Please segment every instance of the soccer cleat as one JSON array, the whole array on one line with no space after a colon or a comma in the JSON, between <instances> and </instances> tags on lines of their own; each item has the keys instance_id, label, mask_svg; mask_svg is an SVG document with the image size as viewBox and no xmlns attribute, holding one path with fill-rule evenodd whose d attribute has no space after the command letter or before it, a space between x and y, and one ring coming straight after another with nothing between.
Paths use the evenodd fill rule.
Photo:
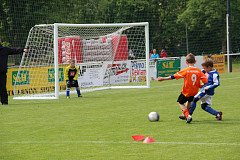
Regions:
<instances>
[{"instance_id":1,"label":"soccer cleat","mask_svg":"<svg viewBox=\"0 0 240 160\"><path fill-rule=\"evenodd\" d=\"M189 115L187 119L186 118L186 123L190 123L192 120L192 116Z\"/></svg>"},{"instance_id":2,"label":"soccer cleat","mask_svg":"<svg viewBox=\"0 0 240 160\"><path fill-rule=\"evenodd\" d=\"M179 116L179 119L184 120L186 120L185 114L184 116L183 114Z\"/></svg>"},{"instance_id":3,"label":"soccer cleat","mask_svg":"<svg viewBox=\"0 0 240 160\"><path fill-rule=\"evenodd\" d=\"M70 96L66 96L67 99L70 99Z\"/></svg>"},{"instance_id":4,"label":"soccer cleat","mask_svg":"<svg viewBox=\"0 0 240 160\"><path fill-rule=\"evenodd\" d=\"M8 103L2 103L2 105L8 105Z\"/></svg>"},{"instance_id":5,"label":"soccer cleat","mask_svg":"<svg viewBox=\"0 0 240 160\"><path fill-rule=\"evenodd\" d=\"M78 97L82 97L82 95L78 95Z\"/></svg>"},{"instance_id":6,"label":"soccer cleat","mask_svg":"<svg viewBox=\"0 0 240 160\"><path fill-rule=\"evenodd\" d=\"M218 113L216 117L217 120L220 121L222 120L222 112L221 111L219 112Z\"/></svg>"}]
</instances>

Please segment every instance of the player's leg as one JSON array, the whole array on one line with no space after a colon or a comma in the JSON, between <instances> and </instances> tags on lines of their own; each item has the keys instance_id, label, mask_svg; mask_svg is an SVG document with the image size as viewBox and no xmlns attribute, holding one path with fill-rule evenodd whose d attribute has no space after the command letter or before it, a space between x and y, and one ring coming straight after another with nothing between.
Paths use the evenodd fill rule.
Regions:
<instances>
[{"instance_id":1,"label":"player's leg","mask_svg":"<svg viewBox=\"0 0 240 160\"><path fill-rule=\"evenodd\" d=\"M207 95L203 97L201 101L202 101L202 102L201 106L203 110L215 116L217 120L222 120L222 112L220 111L218 111L214 109L211 107L212 101L212 96L208 95Z\"/></svg>"},{"instance_id":2,"label":"player's leg","mask_svg":"<svg viewBox=\"0 0 240 160\"><path fill-rule=\"evenodd\" d=\"M191 106L191 102L187 101L185 104L185 105L187 108L189 110ZM186 120L186 118L184 114L182 113L179 117L179 119L184 120Z\"/></svg>"},{"instance_id":3,"label":"player's leg","mask_svg":"<svg viewBox=\"0 0 240 160\"><path fill-rule=\"evenodd\" d=\"M189 117L190 116L189 111L185 105L180 103L181 102L178 103L182 111L182 114L186 117ZM187 118L185 118L185 119L186 119Z\"/></svg>"},{"instance_id":4,"label":"player's leg","mask_svg":"<svg viewBox=\"0 0 240 160\"><path fill-rule=\"evenodd\" d=\"M182 111L182 112L186 118L188 124L189 123L192 121L192 118L190 114L189 115L189 111L187 107L186 105L185 107L185 103L188 101L186 97L182 94L180 94L177 101Z\"/></svg>"},{"instance_id":5,"label":"player's leg","mask_svg":"<svg viewBox=\"0 0 240 160\"><path fill-rule=\"evenodd\" d=\"M70 98L70 91L71 85L71 81L67 80L66 83L66 97L69 98Z\"/></svg>"},{"instance_id":6,"label":"player's leg","mask_svg":"<svg viewBox=\"0 0 240 160\"><path fill-rule=\"evenodd\" d=\"M3 87L3 83L2 79L3 79L2 73L0 73L0 92L1 104L3 104L3 91L4 91Z\"/></svg>"},{"instance_id":7,"label":"player's leg","mask_svg":"<svg viewBox=\"0 0 240 160\"><path fill-rule=\"evenodd\" d=\"M0 73L0 93L1 103L2 105L3 100L2 99L3 87L3 83L2 79L3 79L2 73Z\"/></svg>"},{"instance_id":8,"label":"player's leg","mask_svg":"<svg viewBox=\"0 0 240 160\"><path fill-rule=\"evenodd\" d=\"M6 86L6 78L7 78L5 73L0 73L0 93L1 101L2 105L8 105L8 96Z\"/></svg>"},{"instance_id":9,"label":"player's leg","mask_svg":"<svg viewBox=\"0 0 240 160\"><path fill-rule=\"evenodd\" d=\"M197 103L200 99L206 95L204 91L203 93L202 90L200 91L195 95L190 107L189 110L190 115L192 115L196 108Z\"/></svg>"},{"instance_id":10,"label":"player's leg","mask_svg":"<svg viewBox=\"0 0 240 160\"><path fill-rule=\"evenodd\" d=\"M77 86L76 89L78 97L82 97L80 90L79 86L78 88Z\"/></svg>"},{"instance_id":11,"label":"player's leg","mask_svg":"<svg viewBox=\"0 0 240 160\"><path fill-rule=\"evenodd\" d=\"M80 90L79 85L77 80L74 80L73 84L74 83L73 85L75 86L77 93L78 97L82 97Z\"/></svg>"}]
</instances>

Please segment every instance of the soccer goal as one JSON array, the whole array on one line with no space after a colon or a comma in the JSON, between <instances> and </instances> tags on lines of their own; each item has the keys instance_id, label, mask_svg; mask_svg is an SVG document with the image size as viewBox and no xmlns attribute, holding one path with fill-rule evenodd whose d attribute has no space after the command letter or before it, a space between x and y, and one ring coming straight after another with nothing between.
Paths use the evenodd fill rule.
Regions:
<instances>
[{"instance_id":1,"label":"soccer goal","mask_svg":"<svg viewBox=\"0 0 240 160\"><path fill-rule=\"evenodd\" d=\"M65 94L66 84L64 74L65 67L69 64L70 60L74 59L77 67L79 67L80 71L78 78L79 85L82 92L116 88L150 88L149 67L149 29L148 22L141 23L125 23L103 24L68 24L58 23L52 24L36 25L30 30L26 44L26 47L29 48L29 52L23 55L20 66L14 79L14 99L58 99L60 94Z\"/></svg>"}]
</instances>

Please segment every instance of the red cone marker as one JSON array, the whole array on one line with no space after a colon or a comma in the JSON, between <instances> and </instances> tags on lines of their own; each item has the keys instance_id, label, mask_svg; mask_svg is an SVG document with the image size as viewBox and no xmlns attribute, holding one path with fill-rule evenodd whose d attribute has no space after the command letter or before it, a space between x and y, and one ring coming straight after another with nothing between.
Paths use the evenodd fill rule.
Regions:
<instances>
[{"instance_id":1,"label":"red cone marker","mask_svg":"<svg viewBox=\"0 0 240 160\"><path fill-rule=\"evenodd\" d=\"M146 138L142 135L133 135L132 138L136 141L142 141Z\"/></svg>"}]
</instances>

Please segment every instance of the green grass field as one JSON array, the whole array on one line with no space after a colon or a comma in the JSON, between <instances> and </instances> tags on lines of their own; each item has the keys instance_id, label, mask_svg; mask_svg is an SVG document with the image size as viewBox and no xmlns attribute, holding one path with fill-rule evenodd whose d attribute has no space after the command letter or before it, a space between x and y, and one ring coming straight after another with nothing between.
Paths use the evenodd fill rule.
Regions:
<instances>
[{"instance_id":1,"label":"green grass field","mask_svg":"<svg viewBox=\"0 0 240 160\"><path fill-rule=\"evenodd\" d=\"M181 112L176 102L178 96L181 89L182 80L178 80L159 82L151 82L151 89L125 89L100 91L88 93L84 93L82 98L78 98L73 94L70 100L62 97L58 100L47 100L32 101L10 100L9 106L0 106L0 160L17 160L21 159L26 160L81 160L85 159L100 160L115 160L119 159L123 160L174 159L195 159L193 160L202 159L221 159L225 160L240 159L240 99L239 95L240 85L240 72L228 74L226 73L221 75L221 86L216 89L216 94L213 98L213 108L223 111L223 121L216 121L215 117L203 111L199 105L194 114L192 123L188 124L177 118ZM140 134L153 137L157 142L148 144L133 141L130 136ZM159 112L161 117L159 122L149 122L147 116L150 111L155 111Z\"/></svg>"}]
</instances>

